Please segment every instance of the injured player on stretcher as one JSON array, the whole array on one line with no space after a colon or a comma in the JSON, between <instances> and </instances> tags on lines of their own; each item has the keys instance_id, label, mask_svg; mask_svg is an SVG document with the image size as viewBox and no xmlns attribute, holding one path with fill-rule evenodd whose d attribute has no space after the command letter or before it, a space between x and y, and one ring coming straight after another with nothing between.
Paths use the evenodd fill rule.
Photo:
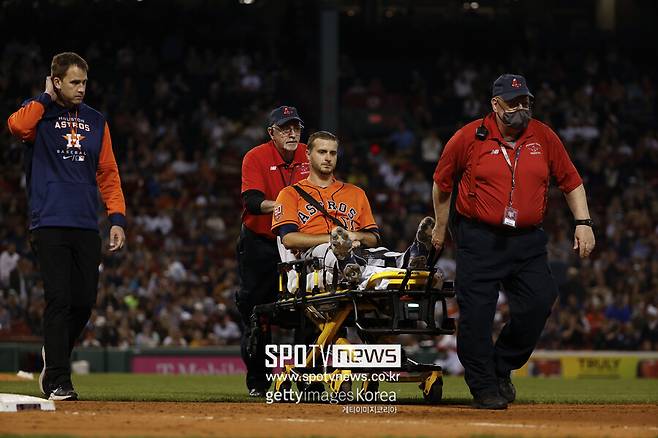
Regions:
<instances>
[{"instance_id":1,"label":"injured player on stretcher","mask_svg":"<svg viewBox=\"0 0 658 438\"><path fill-rule=\"evenodd\" d=\"M311 135L307 141L310 173L308 178L285 188L278 195L273 215L272 232L280 238L281 260L287 262L300 256L305 259L315 257L322 261L323 275L318 277L309 273L307 288L311 289L315 286L322 290L333 281L333 276L337 274L341 280L361 289L365 288L371 275L384 271L426 268L431 247L431 235L434 224L434 218L426 217L420 222L414 241L404 253L393 252L378 246L380 240L378 227L375 221L365 192L357 186L337 180L334 176L338 153L338 139L330 132L320 131ZM297 283L296 272L290 271L288 289L293 292ZM442 277L439 273L434 280L434 287L441 288ZM379 289L386 289L386 279L375 286Z\"/></svg>"}]
</instances>

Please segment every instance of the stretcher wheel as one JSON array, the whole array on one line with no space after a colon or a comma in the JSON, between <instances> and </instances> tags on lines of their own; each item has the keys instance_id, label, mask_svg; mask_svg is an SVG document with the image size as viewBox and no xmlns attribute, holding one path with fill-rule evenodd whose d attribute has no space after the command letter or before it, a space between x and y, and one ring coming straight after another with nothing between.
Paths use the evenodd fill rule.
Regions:
<instances>
[{"instance_id":1,"label":"stretcher wheel","mask_svg":"<svg viewBox=\"0 0 658 438\"><path fill-rule=\"evenodd\" d=\"M345 394L340 398L345 401L340 404L347 402L348 399L349 401L349 395L351 392L352 386L352 382L350 381L345 381L341 382L339 387L337 393L341 394Z\"/></svg>"},{"instance_id":2,"label":"stretcher wheel","mask_svg":"<svg viewBox=\"0 0 658 438\"><path fill-rule=\"evenodd\" d=\"M424 389L426 382L421 383L421 389L423 393L424 400L429 403L434 404L438 404L442 399L443 381L442 377L439 377L430 384L429 390Z\"/></svg>"},{"instance_id":3,"label":"stretcher wheel","mask_svg":"<svg viewBox=\"0 0 658 438\"><path fill-rule=\"evenodd\" d=\"M350 381L343 381L340 385L338 392L343 393L347 393L351 392L352 382Z\"/></svg>"}]
</instances>

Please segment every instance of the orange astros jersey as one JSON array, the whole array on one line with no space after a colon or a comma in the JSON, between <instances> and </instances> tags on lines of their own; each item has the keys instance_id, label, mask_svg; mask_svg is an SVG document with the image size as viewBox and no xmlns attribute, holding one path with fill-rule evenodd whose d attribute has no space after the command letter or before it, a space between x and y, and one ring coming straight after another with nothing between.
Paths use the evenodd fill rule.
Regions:
<instances>
[{"instance_id":1,"label":"orange astros jersey","mask_svg":"<svg viewBox=\"0 0 658 438\"><path fill-rule=\"evenodd\" d=\"M322 205L330 215L335 217L344 224L344 228L350 231L362 231L366 230L377 231L377 225L373 217L370 205L364 191L360 188L352 184L336 181L327 187L322 188L311 183L307 178L295 184L308 193ZM301 197L299 193L291 185L283 189L278 195L276 201L278 205L273 212L272 230L276 235L276 229L284 224L296 225L299 232L311 234L329 234L335 226L334 222Z\"/></svg>"}]
</instances>

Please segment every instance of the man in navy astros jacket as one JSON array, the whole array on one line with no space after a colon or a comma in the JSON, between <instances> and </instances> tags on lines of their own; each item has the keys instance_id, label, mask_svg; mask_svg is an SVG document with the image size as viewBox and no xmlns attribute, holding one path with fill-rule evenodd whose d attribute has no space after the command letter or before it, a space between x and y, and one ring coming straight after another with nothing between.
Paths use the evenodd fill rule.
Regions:
<instances>
[{"instance_id":1,"label":"man in navy astros jacket","mask_svg":"<svg viewBox=\"0 0 658 438\"><path fill-rule=\"evenodd\" d=\"M51 66L51 76L46 77L45 92L25 102L20 109L9 117L8 124L11 134L23 141L25 146L25 169L29 204L30 240L39 264L45 291L46 306L43 318L44 344L42 351L44 366L39 379L40 391L52 400L76 400L78 396L71 383L70 356L76 341L84 329L96 300L101 248L98 224L98 190L106 207L110 223L110 250L115 251L123 247L125 239L125 204L117 164L115 160L108 125L103 115L82 102L86 90L88 66L83 58L71 51L54 56Z\"/></svg>"}]
</instances>

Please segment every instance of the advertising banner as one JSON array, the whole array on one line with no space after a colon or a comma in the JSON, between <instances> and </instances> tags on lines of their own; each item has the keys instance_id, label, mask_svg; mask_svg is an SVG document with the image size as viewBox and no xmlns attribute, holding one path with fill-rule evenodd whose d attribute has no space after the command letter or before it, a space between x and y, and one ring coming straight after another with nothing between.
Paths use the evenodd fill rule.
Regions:
<instances>
[{"instance_id":1,"label":"advertising banner","mask_svg":"<svg viewBox=\"0 0 658 438\"><path fill-rule=\"evenodd\" d=\"M630 356L590 356L584 355L578 357L572 356L562 357L562 367L563 377L570 378L588 378L592 377L615 378L633 378L637 377L637 373L638 357Z\"/></svg>"},{"instance_id":2,"label":"advertising banner","mask_svg":"<svg viewBox=\"0 0 658 438\"><path fill-rule=\"evenodd\" d=\"M180 374L222 375L229 374L242 374L246 373L246 368L240 356L164 356L135 356L132 360L132 372L139 373Z\"/></svg>"}]
</instances>

